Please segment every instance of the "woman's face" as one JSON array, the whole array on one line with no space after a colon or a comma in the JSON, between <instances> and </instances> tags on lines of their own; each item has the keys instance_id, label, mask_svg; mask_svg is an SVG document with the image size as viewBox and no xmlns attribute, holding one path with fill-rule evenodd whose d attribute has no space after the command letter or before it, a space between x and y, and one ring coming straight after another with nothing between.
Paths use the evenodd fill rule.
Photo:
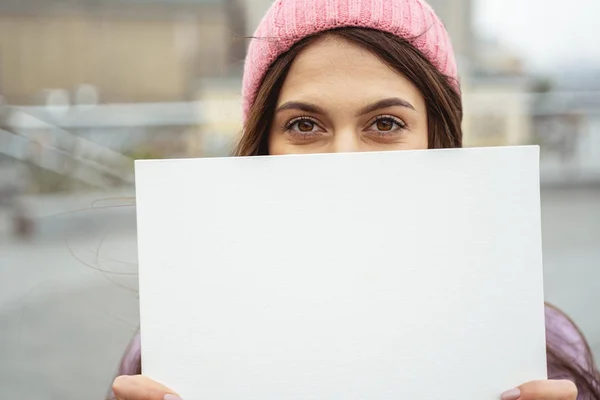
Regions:
<instances>
[{"instance_id":1,"label":"woman's face","mask_svg":"<svg viewBox=\"0 0 600 400\"><path fill-rule=\"evenodd\" d=\"M311 153L375 151L410 149L426 149L428 145L428 127L425 103L420 91L407 79L392 69L368 51L335 36L326 36L305 49L294 61L280 93L269 137L269 154L274 155Z\"/></svg>"}]
</instances>

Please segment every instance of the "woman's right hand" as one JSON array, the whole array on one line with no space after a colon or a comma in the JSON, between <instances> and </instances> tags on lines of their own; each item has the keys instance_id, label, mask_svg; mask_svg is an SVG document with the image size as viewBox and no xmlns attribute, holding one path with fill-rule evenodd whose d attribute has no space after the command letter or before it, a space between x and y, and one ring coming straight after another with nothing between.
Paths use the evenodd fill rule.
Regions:
<instances>
[{"instance_id":1,"label":"woman's right hand","mask_svg":"<svg viewBox=\"0 0 600 400\"><path fill-rule=\"evenodd\" d=\"M142 375L136 375L134 376L120 376L115 379L112 388L117 400L182 400L175 392L161 384L150 379Z\"/></svg>"}]
</instances>

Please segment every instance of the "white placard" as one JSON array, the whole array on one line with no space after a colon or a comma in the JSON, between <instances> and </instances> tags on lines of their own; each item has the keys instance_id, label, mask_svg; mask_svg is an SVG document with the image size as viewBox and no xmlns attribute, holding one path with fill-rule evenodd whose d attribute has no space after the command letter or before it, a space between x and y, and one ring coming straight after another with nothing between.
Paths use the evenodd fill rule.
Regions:
<instances>
[{"instance_id":1,"label":"white placard","mask_svg":"<svg viewBox=\"0 0 600 400\"><path fill-rule=\"evenodd\" d=\"M529 380L546 378L546 365L542 269L538 146L522 147L237 158L137 161L136 170L143 373L177 390L187 400L308 400L496 400L503 391Z\"/></svg>"}]
</instances>

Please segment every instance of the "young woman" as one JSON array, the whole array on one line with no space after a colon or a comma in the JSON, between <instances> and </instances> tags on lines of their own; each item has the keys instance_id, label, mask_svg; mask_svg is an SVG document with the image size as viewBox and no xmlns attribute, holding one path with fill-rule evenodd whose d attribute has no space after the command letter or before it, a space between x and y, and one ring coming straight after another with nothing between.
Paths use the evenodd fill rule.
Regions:
<instances>
[{"instance_id":1,"label":"young woman","mask_svg":"<svg viewBox=\"0 0 600 400\"><path fill-rule=\"evenodd\" d=\"M234 154L239 156L416 149L458 147L462 145L462 107L455 60L447 32L430 7L421 0L277 0L262 21L250 45L245 66L243 89L244 124L243 135ZM525 383L517 388L509 388L501 397L505 400L551 400L600 399L598 377L590 351L582 334L568 318L557 309L547 306L546 313L549 380ZM128 349L113 387L114 396L121 400L177 400L176 392L141 375L140 344L138 335Z\"/></svg>"}]
</instances>

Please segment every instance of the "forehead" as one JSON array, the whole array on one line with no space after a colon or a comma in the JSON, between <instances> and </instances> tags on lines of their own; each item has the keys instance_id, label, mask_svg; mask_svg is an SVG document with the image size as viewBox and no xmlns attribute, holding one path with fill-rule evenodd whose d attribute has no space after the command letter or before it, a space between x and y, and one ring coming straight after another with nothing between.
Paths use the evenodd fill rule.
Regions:
<instances>
[{"instance_id":1,"label":"forehead","mask_svg":"<svg viewBox=\"0 0 600 400\"><path fill-rule=\"evenodd\" d=\"M329 99L348 104L351 100L375 101L383 97L401 97L414 104L419 104L422 100L420 93L416 87L405 77L393 69L382 61L370 51L339 37L328 35L315 41L301 52L296 58L291 67L282 89L279 104L292 100L308 100L314 102L325 102Z\"/></svg>"}]
</instances>

